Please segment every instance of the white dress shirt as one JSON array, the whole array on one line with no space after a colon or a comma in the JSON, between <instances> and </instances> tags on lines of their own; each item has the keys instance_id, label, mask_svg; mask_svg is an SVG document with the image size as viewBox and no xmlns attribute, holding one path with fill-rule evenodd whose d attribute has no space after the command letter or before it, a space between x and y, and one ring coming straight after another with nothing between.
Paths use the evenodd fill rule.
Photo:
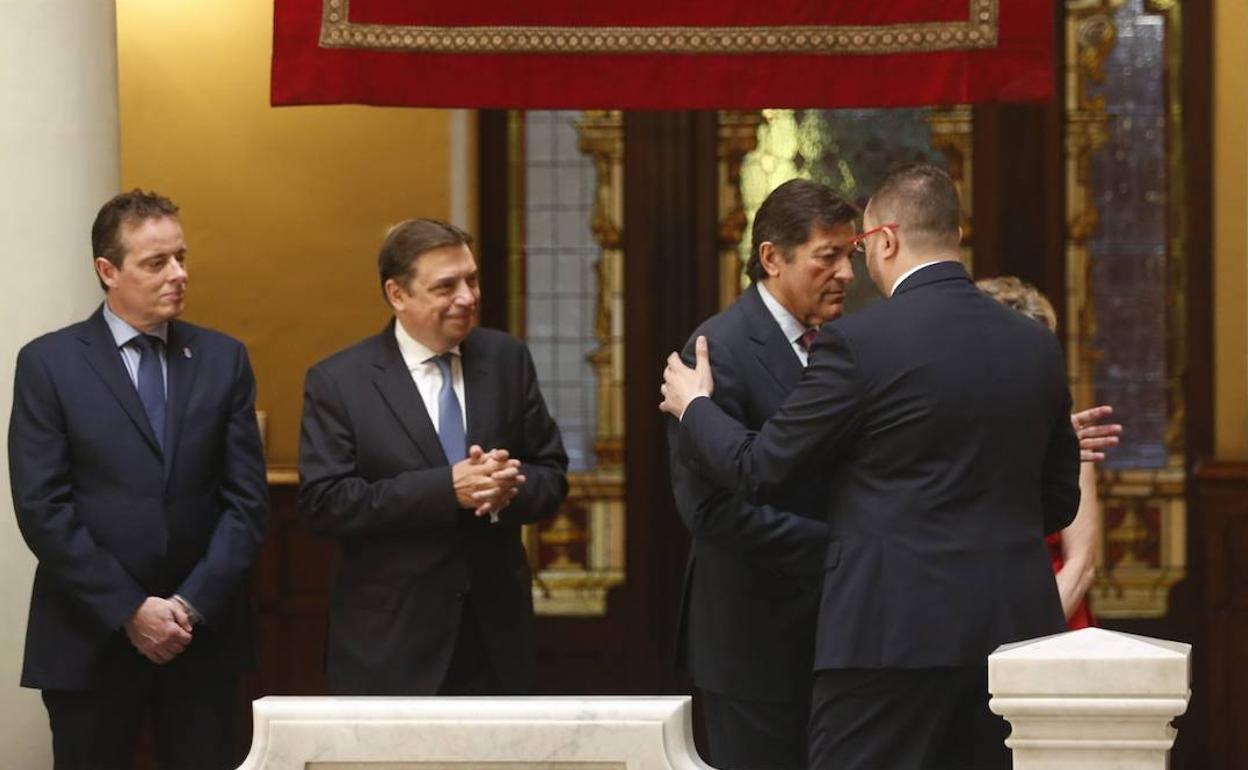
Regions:
<instances>
[{"instance_id":1,"label":"white dress shirt","mask_svg":"<svg viewBox=\"0 0 1248 770\"><path fill-rule=\"evenodd\" d=\"M433 360L439 355L409 335L400 323L396 319L395 328L395 336L400 352L417 388L435 430L439 427L439 408L438 397L443 384L442 373ZM465 396L460 347L457 345L450 350L451 360L452 384L461 408L461 417L466 432L466 417L467 407Z\"/></svg>"},{"instance_id":2,"label":"white dress shirt","mask_svg":"<svg viewBox=\"0 0 1248 770\"><path fill-rule=\"evenodd\" d=\"M138 379L138 371L142 355L139 349L129 344L135 338L143 334L111 311L107 301L103 305L103 316L116 344L132 383L137 387ZM168 324L162 323L148 333L161 339L167 346ZM167 388L167 352L164 345L160 347L160 357L162 376Z\"/></svg>"},{"instance_id":3,"label":"white dress shirt","mask_svg":"<svg viewBox=\"0 0 1248 770\"><path fill-rule=\"evenodd\" d=\"M758 282L759 295L765 306L777 323L804 368L808 363L808 352L800 343L800 339L808 328L800 321L769 292L763 282Z\"/></svg>"},{"instance_id":4,"label":"white dress shirt","mask_svg":"<svg viewBox=\"0 0 1248 770\"><path fill-rule=\"evenodd\" d=\"M931 265L938 264L943 261L950 261L948 260L935 260L922 263L912 268L901 275L894 283L889 293L890 298L894 294L903 281L918 271Z\"/></svg>"}]
</instances>

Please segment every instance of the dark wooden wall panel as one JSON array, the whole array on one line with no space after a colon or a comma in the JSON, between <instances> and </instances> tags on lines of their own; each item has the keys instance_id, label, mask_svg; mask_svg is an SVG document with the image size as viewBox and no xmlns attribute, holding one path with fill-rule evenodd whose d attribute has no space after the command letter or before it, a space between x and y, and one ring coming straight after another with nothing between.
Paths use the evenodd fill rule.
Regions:
<instances>
[{"instance_id":1,"label":"dark wooden wall panel","mask_svg":"<svg viewBox=\"0 0 1248 770\"><path fill-rule=\"evenodd\" d=\"M1244 666L1244 654L1248 649L1248 462L1210 462L1201 464L1195 475L1195 496L1198 514L1199 540L1204 548L1200 568L1204 590L1202 613L1205 642L1201 651L1204 664L1198 670L1193 686L1206 705L1203 712L1204 730L1193 724L1203 740L1203 767L1218 770L1248 767L1248 666Z\"/></svg>"}]
</instances>

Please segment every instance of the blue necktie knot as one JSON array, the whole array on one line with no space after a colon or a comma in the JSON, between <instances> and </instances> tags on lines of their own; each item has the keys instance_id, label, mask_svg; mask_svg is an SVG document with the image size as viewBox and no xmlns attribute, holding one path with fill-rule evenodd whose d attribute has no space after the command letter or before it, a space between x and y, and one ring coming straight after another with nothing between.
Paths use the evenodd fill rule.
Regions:
<instances>
[{"instance_id":1,"label":"blue necktie knot","mask_svg":"<svg viewBox=\"0 0 1248 770\"><path fill-rule=\"evenodd\" d=\"M432 359L442 375L442 383L438 397L438 423L437 428L439 439L449 463L453 464L467 457L467 448L462 407L454 388L453 373L451 362L453 354L447 352Z\"/></svg>"},{"instance_id":2,"label":"blue necktie knot","mask_svg":"<svg viewBox=\"0 0 1248 770\"><path fill-rule=\"evenodd\" d=\"M140 352L140 359L136 381L136 388L154 435L159 446L164 449L167 404L164 378L160 356L164 343L160 338L153 335L141 334L131 340L130 344Z\"/></svg>"}]
</instances>

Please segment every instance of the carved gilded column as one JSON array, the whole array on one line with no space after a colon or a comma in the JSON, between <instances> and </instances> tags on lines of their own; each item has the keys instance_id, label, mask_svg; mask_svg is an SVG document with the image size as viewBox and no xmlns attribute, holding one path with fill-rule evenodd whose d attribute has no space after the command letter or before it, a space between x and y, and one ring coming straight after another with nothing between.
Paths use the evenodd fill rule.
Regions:
<instances>
[{"instance_id":1,"label":"carved gilded column","mask_svg":"<svg viewBox=\"0 0 1248 770\"><path fill-rule=\"evenodd\" d=\"M1094 612L1104 617L1154 617L1166 614L1169 588L1186 575L1186 490L1183 373L1186 367L1185 225L1183 215L1182 128L1179 89L1181 47L1171 42L1167 48L1168 101L1166 135L1168 222L1166 265L1166 348L1157 354L1166 356L1167 396L1166 467L1101 470L1100 487L1103 522L1097 557L1098 577L1091 592ZM1077 409L1091 405L1096 401L1094 374L1104 352L1095 346L1099 338L1113 344L1113 329L1099 330L1089 243L1101 225L1092 170L1094 156L1106 146L1113 125L1104 96L1095 92L1106 80L1105 65L1119 38L1114 15L1125 6L1127 0L1067 0L1066 59L1067 312L1068 318L1066 347L1071 386ZM1178 40L1179 6L1172 0L1146 2L1146 11L1164 15L1168 42Z\"/></svg>"},{"instance_id":2,"label":"carved gilded column","mask_svg":"<svg viewBox=\"0 0 1248 770\"><path fill-rule=\"evenodd\" d=\"M741 190L741 175L742 163L746 155L758 147L758 129L764 119L758 111L720 111L718 115L718 140L719 214L718 229L720 306L725 307L733 302L742 291L743 266L740 255L740 243L748 223Z\"/></svg>"},{"instance_id":3,"label":"carved gilded column","mask_svg":"<svg viewBox=\"0 0 1248 770\"><path fill-rule=\"evenodd\" d=\"M621 238L623 223L623 121L620 111L586 111L579 125L579 149L594 160L596 181L591 227L601 253L595 267L598 287L594 315L594 334L598 347L588 355L596 376L596 434L592 445L597 461L588 471L569 474L570 494L556 516L529 533L528 543L536 564L534 594L536 612L547 615L605 615L607 591L625 581L625 513L623 453L625 437L623 315L624 294Z\"/></svg>"},{"instance_id":4,"label":"carved gilded column","mask_svg":"<svg viewBox=\"0 0 1248 770\"><path fill-rule=\"evenodd\" d=\"M946 159L946 167L958 191L961 209L962 245L962 258L968 272L973 272L972 236L973 216L973 122L971 108L965 104L947 108L933 108L927 119L931 132L931 143L933 148L940 151Z\"/></svg>"}]
</instances>

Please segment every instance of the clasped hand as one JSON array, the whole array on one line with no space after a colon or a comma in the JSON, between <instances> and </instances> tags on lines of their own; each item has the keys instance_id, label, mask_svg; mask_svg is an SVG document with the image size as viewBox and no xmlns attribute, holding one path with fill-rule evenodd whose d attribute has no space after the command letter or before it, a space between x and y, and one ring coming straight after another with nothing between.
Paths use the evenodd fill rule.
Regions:
<instances>
[{"instance_id":1,"label":"clasped hand","mask_svg":"<svg viewBox=\"0 0 1248 770\"><path fill-rule=\"evenodd\" d=\"M144 657L157 664L166 664L182 652L192 640L192 621L183 606L177 600L148 596L124 624L125 632L133 645Z\"/></svg>"},{"instance_id":2,"label":"clasped hand","mask_svg":"<svg viewBox=\"0 0 1248 770\"><path fill-rule=\"evenodd\" d=\"M469 448L468 457L452 466L452 477L455 494L460 507L473 510L476 517L496 514L506 508L515 497L527 479L520 472L520 460L511 459L506 449L483 450L478 444Z\"/></svg>"},{"instance_id":3,"label":"clasped hand","mask_svg":"<svg viewBox=\"0 0 1248 770\"><path fill-rule=\"evenodd\" d=\"M695 342L696 367L692 368L685 365L678 353L673 352L669 355L664 373L664 382L660 389L663 399L659 406L660 410L675 416L679 421L687 407L696 397L712 395L714 383L709 358L707 339L700 335Z\"/></svg>"}]
</instances>

